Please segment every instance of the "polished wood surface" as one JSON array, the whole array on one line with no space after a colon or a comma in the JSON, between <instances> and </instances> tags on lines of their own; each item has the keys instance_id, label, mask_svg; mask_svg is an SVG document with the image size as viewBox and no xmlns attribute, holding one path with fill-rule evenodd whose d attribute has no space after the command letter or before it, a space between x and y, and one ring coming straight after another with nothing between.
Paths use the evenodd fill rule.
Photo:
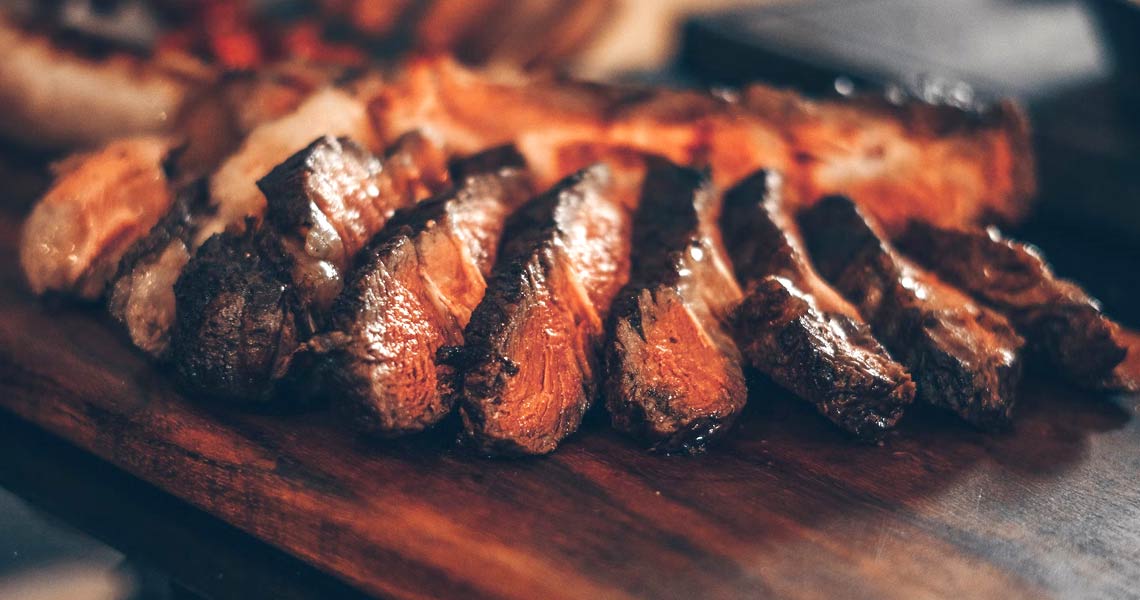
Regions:
<instances>
[{"instance_id":1,"label":"polished wood surface","mask_svg":"<svg viewBox=\"0 0 1140 600\"><path fill-rule=\"evenodd\" d=\"M399 442L364 441L350 434L325 411L284 415L250 414L185 400L172 387L167 376L137 355L97 308L37 301L26 291L14 262L19 209L0 215L0 407L366 591L390 597L659 598L765 596L814 597L956 597L1129 596L1140 574L1140 419L1140 397L1098 398L1037 378L1023 386L1016 430L1007 435L982 435L933 410L916 411L881 447L854 444L805 406L757 379L750 405L737 431L706 455L694 457L651 456L612 431L597 414L553 456L522 460L486 460L452 447L454 427Z\"/></svg>"}]
</instances>

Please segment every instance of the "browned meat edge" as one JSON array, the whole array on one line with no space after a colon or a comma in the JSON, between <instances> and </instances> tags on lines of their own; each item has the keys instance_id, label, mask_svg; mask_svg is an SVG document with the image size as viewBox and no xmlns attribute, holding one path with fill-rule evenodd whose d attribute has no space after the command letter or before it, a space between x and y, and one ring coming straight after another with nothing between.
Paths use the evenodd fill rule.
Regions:
<instances>
[{"instance_id":1,"label":"browned meat edge","mask_svg":"<svg viewBox=\"0 0 1140 600\"><path fill-rule=\"evenodd\" d=\"M820 279L806 259L798 229L781 206L779 177L764 170L747 178L726 193L722 223L725 239L738 277L745 289L745 297L734 317L735 336L741 350L751 366L771 377L774 381L816 406L820 413L840 427L864 440L876 440L897 423L914 397L915 387L909 373L880 345L856 310Z\"/></svg>"},{"instance_id":2,"label":"browned meat edge","mask_svg":"<svg viewBox=\"0 0 1140 600\"><path fill-rule=\"evenodd\" d=\"M483 296L486 279L494 262L502 230L509 213L532 196L532 188L523 158L512 148L496 148L455 163L451 171L457 188L397 214L361 255L333 309L329 335L317 337L309 346L319 356L315 375L328 382L324 390L360 432L392 436L420 431L438 422L451 411L454 399L448 367L435 364L437 350L444 345L460 345L472 311Z\"/></svg>"},{"instance_id":3,"label":"browned meat edge","mask_svg":"<svg viewBox=\"0 0 1140 600\"><path fill-rule=\"evenodd\" d=\"M1036 248L1003 237L996 228L967 230L942 229L922 222L913 222L897 241L902 250L933 270L941 277L1006 315L1027 341L1033 356L1065 378L1082 387L1104 390L1136 390L1137 383L1118 374L1117 367L1124 361L1128 351L1120 326L1104 315L1098 302L1074 282L1057 278L1044 258Z\"/></svg>"},{"instance_id":4,"label":"browned meat edge","mask_svg":"<svg viewBox=\"0 0 1140 600\"><path fill-rule=\"evenodd\" d=\"M674 165L662 159L652 159L633 224L633 252L630 281L614 301L609 343L606 348L605 401L615 427L642 440L654 451L696 453L729 430L748 399L739 354L725 323L742 296L724 252L717 223L720 198L703 172Z\"/></svg>"},{"instance_id":5,"label":"browned meat edge","mask_svg":"<svg viewBox=\"0 0 1140 600\"><path fill-rule=\"evenodd\" d=\"M609 168L600 164L572 175L522 207L508 222L503 246L484 295L464 332L464 347L441 350L441 362L455 368L455 378L466 436L478 451L495 454L541 454L553 451L565 437L576 431L595 394L598 353L603 337L603 323L614 294L628 278L629 214L617 198Z\"/></svg>"},{"instance_id":6,"label":"browned meat edge","mask_svg":"<svg viewBox=\"0 0 1140 600\"><path fill-rule=\"evenodd\" d=\"M225 233L212 237L210 250L199 249L175 284L176 320L172 342L172 358L184 386L192 392L236 403L278 401L281 405L310 400L310 392L295 388L292 398L276 397L277 385L287 373L299 344L324 329L327 313L322 307L339 293L352 249L350 241L378 231L396 209L414 203L429 186L417 177L445 177L445 167L423 166L407 156L410 152L430 163L441 156L434 153L419 154L420 145L397 144L387 155L395 159L381 163L353 143L325 137L300 151L259 183L271 199L267 225L247 234ZM296 221L273 215L277 211L311 215L314 219ZM298 225L291 229L281 229L282 224ZM304 204L306 212L292 205Z\"/></svg>"},{"instance_id":7,"label":"browned meat edge","mask_svg":"<svg viewBox=\"0 0 1140 600\"><path fill-rule=\"evenodd\" d=\"M170 210L148 234L136 242L120 261L118 271L109 288L108 307L110 314L124 327L134 344L144 352L161 360L167 357L175 312L174 284L191 257L191 244L201 218L211 213L206 179L199 179L178 189Z\"/></svg>"},{"instance_id":8,"label":"browned meat edge","mask_svg":"<svg viewBox=\"0 0 1140 600\"><path fill-rule=\"evenodd\" d=\"M1015 390L1021 374L1020 356L1024 343L1004 316L974 303L969 297L902 258L854 203L845 197L831 196L800 215L800 222L810 254L820 272L865 315L876 337L909 369L916 382L918 400L950 409L974 425L989 429L1007 426L1015 401Z\"/></svg>"}]
</instances>

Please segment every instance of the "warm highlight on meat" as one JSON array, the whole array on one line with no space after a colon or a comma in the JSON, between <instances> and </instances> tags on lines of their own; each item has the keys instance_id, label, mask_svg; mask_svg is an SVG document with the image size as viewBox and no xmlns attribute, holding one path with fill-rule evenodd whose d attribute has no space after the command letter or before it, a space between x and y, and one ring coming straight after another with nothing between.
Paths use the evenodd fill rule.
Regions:
<instances>
[{"instance_id":1,"label":"warm highlight on meat","mask_svg":"<svg viewBox=\"0 0 1140 600\"><path fill-rule=\"evenodd\" d=\"M997 229L944 229L913 221L897 242L903 250L950 282L1006 315L1028 342L1029 348L1048 368L1079 385L1094 389L1135 391L1136 381L1116 371L1129 351L1120 327L1102 313L1098 302L1074 282L1057 278L1048 264L1036 248L1003 237Z\"/></svg>"},{"instance_id":2,"label":"warm highlight on meat","mask_svg":"<svg viewBox=\"0 0 1140 600\"><path fill-rule=\"evenodd\" d=\"M447 182L446 158L441 147L414 131L401 137L382 161L348 138L322 137L277 166L256 183L268 201L268 216L271 226L280 234L293 262L292 280L303 302L315 312L326 311L340 291L352 259L398 209L441 190Z\"/></svg>"},{"instance_id":3,"label":"warm highlight on meat","mask_svg":"<svg viewBox=\"0 0 1140 600\"><path fill-rule=\"evenodd\" d=\"M108 311L126 330L132 342L145 353L160 359L165 358L174 321L175 307L174 285L192 256L193 249L190 245L200 221L204 219L209 207L205 180L199 180L179 188L172 208L149 233L134 244L121 260L117 274L110 285L108 297Z\"/></svg>"},{"instance_id":4,"label":"warm highlight on meat","mask_svg":"<svg viewBox=\"0 0 1140 600\"><path fill-rule=\"evenodd\" d=\"M33 293L57 292L68 293L90 300L99 298L118 267L119 260L132 244L147 233L169 209L173 199L162 164L170 149L170 142L163 138L141 137L121 140L93 153L73 156L57 166L55 182L24 222L20 248L21 265Z\"/></svg>"},{"instance_id":5,"label":"warm highlight on meat","mask_svg":"<svg viewBox=\"0 0 1140 600\"><path fill-rule=\"evenodd\" d=\"M382 135L420 126L437 132L459 151L470 152L492 145L513 142L519 147L543 184L562 178L572 168L561 161L565 149L587 144L603 147L623 147L662 155L679 164L708 164L720 186L729 186L762 166L785 172L790 188L789 205L806 205L825 194L847 192L891 231L917 216L940 225L969 224L997 217L1013 221L1023 216L1034 191L1033 163L1025 117L1010 103L976 114L949 108L932 108L913 101L899 108L880 103L819 102L761 87L753 87L737 101L694 92L618 88L469 71L442 57L409 61L401 73L378 92L369 109ZM510 118L498 118L500 107L510 107Z\"/></svg>"},{"instance_id":6,"label":"warm highlight on meat","mask_svg":"<svg viewBox=\"0 0 1140 600\"><path fill-rule=\"evenodd\" d=\"M809 203L827 194L841 194L853 199L889 232L898 232L911 218L942 225L961 225L996 221L1015 222L1024 217L1036 192L1036 179L1028 120L1020 106L1009 100L981 109L969 111L911 100L896 105L877 97L836 100L808 101L792 92L754 84L742 92L742 104L779 124L795 154L789 170L770 164L787 175L790 198Z\"/></svg>"},{"instance_id":7,"label":"warm highlight on meat","mask_svg":"<svg viewBox=\"0 0 1140 600\"><path fill-rule=\"evenodd\" d=\"M744 356L753 367L771 377L775 382L815 405L819 412L840 427L862 439L875 440L896 424L914 397L915 385L906 369L894 361L874 337L857 310L819 277L806 258L797 224L784 213L780 176L761 170L726 192L722 222L723 233L739 280L747 292L734 317L735 337Z\"/></svg>"},{"instance_id":8,"label":"warm highlight on meat","mask_svg":"<svg viewBox=\"0 0 1140 600\"><path fill-rule=\"evenodd\" d=\"M360 431L389 437L424 430L450 413L454 399L446 366L436 367L436 353L442 346L461 346L470 315L483 296L507 215L532 196L531 184L522 159L513 149L493 149L463 162L451 172L461 174L454 189L397 215L364 253L332 311L330 332L308 344L317 355L326 394Z\"/></svg>"},{"instance_id":9,"label":"warm highlight on meat","mask_svg":"<svg viewBox=\"0 0 1140 600\"><path fill-rule=\"evenodd\" d=\"M243 233L229 231L211 239L211 251L201 250L190 262L176 285L176 327L171 348L185 387L210 396L238 402L273 400L277 384L286 373L301 342L320 332L327 317L325 307L340 292L351 246L377 232L395 210L416 203L430 190L442 188L447 178L440 151L427 151L421 138L405 135L381 162L353 142L322 139L301 150L263 183L271 209L290 212L286 215L270 215L265 226ZM351 237L339 238L341 231L354 232Z\"/></svg>"},{"instance_id":10,"label":"warm highlight on meat","mask_svg":"<svg viewBox=\"0 0 1140 600\"><path fill-rule=\"evenodd\" d=\"M260 220L265 213L266 199L256 185L256 181L296 152L320 136L351 137L366 149L377 150L383 145L375 136L362 102L347 91L335 88L326 88L314 93L294 111L280 118L264 123L253 130L235 153L223 162L210 179L210 197L217 210L217 215L200 229L198 243L230 226L241 226L248 217Z\"/></svg>"},{"instance_id":11,"label":"warm highlight on meat","mask_svg":"<svg viewBox=\"0 0 1140 600\"><path fill-rule=\"evenodd\" d=\"M968 422L983 428L997 428L1008 424L1015 401L1015 389L1021 374L1020 354L1024 344L1005 317L978 304L958 290L904 259L884 238L874 223L849 199L836 196L826 198L800 216L800 222L811 257L822 274L859 309L871 325L874 334L911 373L917 385L917 399L952 410Z\"/></svg>"},{"instance_id":12,"label":"warm highlight on meat","mask_svg":"<svg viewBox=\"0 0 1140 600\"><path fill-rule=\"evenodd\" d=\"M721 200L704 173L652 158L633 225L634 252L629 283L614 300L610 339L606 349L605 399L615 427L642 440L652 449L665 452L698 452L730 428L747 400L740 355L725 325L742 294L731 272L717 228Z\"/></svg>"},{"instance_id":13,"label":"warm highlight on meat","mask_svg":"<svg viewBox=\"0 0 1140 600\"><path fill-rule=\"evenodd\" d=\"M603 337L603 324L614 296L627 279L630 238L630 216L607 166L598 165L574 174L520 209L509 221L500 255L490 278L484 299L478 304L464 333L465 346L444 352L445 362L456 369L456 381L466 436L478 451L495 454L542 454L552 452L563 439L577 429L595 394L599 350Z\"/></svg>"}]
</instances>

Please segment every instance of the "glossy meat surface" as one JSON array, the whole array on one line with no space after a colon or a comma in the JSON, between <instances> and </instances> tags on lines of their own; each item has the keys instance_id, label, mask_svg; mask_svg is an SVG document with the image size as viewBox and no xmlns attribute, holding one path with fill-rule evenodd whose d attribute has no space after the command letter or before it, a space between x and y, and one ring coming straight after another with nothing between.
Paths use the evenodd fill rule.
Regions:
<instances>
[{"instance_id":1,"label":"glossy meat surface","mask_svg":"<svg viewBox=\"0 0 1140 600\"><path fill-rule=\"evenodd\" d=\"M121 258L135 241L144 236L165 214L174 200L162 165L172 145L165 138L140 137L121 140L92 153L73 156L57 166L56 180L25 221L21 235L20 262L33 293L62 292L93 300L102 295L110 278L115 275Z\"/></svg>"},{"instance_id":2,"label":"glossy meat surface","mask_svg":"<svg viewBox=\"0 0 1140 600\"><path fill-rule=\"evenodd\" d=\"M725 323L742 296L724 253L717 222L721 201L704 173L653 158L633 224L633 253L630 281L614 301L610 338L606 348L605 402L616 428L635 436L655 450L667 452L697 452L728 431L748 399L739 354Z\"/></svg>"},{"instance_id":3,"label":"glossy meat surface","mask_svg":"<svg viewBox=\"0 0 1140 600\"><path fill-rule=\"evenodd\" d=\"M428 189L438 189L446 177L446 166L433 163L441 156L436 152L414 156L428 161L404 160L405 143L418 148L420 143L409 136L391 150L392 161L379 161L356 145L322 139L298 152L271 176L265 192L273 197L268 206L287 215L271 214L266 224L243 233L230 230L211 239L211 251L202 250L191 260L176 286L174 357L187 388L236 401L272 399L300 344L325 328L330 303L341 290L350 246L339 237L339 231L354 231L351 241L365 238L364 232L377 233L395 209L416 203ZM278 289L275 303L233 300L257 292L256 300L269 299L269 288ZM382 208L362 215L356 209ZM223 265L222 257L241 260Z\"/></svg>"},{"instance_id":4,"label":"glossy meat surface","mask_svg":"<svg viewBox=\"0 0 1140 600\"><path fill-rule=\"evenodd\" d=\"M493 149L462 163L484 163L459 167L456 188L397 215L360 258L345 289L333 308L330 332L309 344L318 355L320 377L327 381L328 395L362 432L390 436L412 433L433 425L450 412L454 401L448 367L435 365L439 348L463 344L463 330L483 295L507 215L531 197L532 189L525 166L517 155Z\"/></svg>"},{"instance_id":5,"label":"glossy meat surface","mask_svg":"<svg viewBox=\"0 0 1140 600\"><path fill-rule=\"evenodd\" d=\"M1058 278L1036 248L1003 237L997 229L945 229L914 221L897 242L903 250L950 282L1006 315L1027 341L1030 349L1045 365L1076 384L1093 389L1135 390L1137 382L1117 370L1129 352L1120 327L1101 312L1099 303L1074 282Z\"/></svg>"},{"instance_id":6,"label":"glossy meat surface","mask_svg":"<svg viewBox=\"0 0 1140 600\"><path fill-rule=\"evenodd\" d=\"M467 439L481 452L496 454L543 454L553 451L562 440L577 429L597 390L598 354L604 335L604 325L613 297L627 280L630 239L630 216L606 166L598 165L574 174L525 205L509 220L502 248L484 295L464 332L464 347L444 351L445 362L456 370L455 377Z\"/></svg>"},{"instance_id":7,"label":"glossy meat surface","mask_svg":"<svg viewBox=\"0 0 1140 600\"><path fill-rule=\"evenodd\" d=\"M859 309L871 325L872 331L897 360L908 367L916 384L916 397L921 401L952 410L968 422L983 428L999 428L1008 424L1015 402L1014 393L1021 374L1021 352L1025 343L1005 317L975 301L902 257L885 239L877 227L850 199L836 196L823 199L815 206L800 215L800 222L811 257L820 272Z\"/></svg>"},{"instance_id":8,"label":"glossy meat surface","mask_svg":"<svg viewBox=\"0 0 1140 600\"><path fill-rule=\"evenodd\" d=\"M875 440L896 424L914 397L914 384L908 372L876 341L858 311L821 279L806 258L797 224L784 213L779 176L762 170L726 192L722 227L738 278L745 289L745 297L734 316L735 337L742 353L751 365L812 404L829 420L862 439Z\"/></svg>"},{"instance_id":9,"label":"glossy meat surface","mask_svg":"<svg viewBox=\"0 0 1140 600\"><path fill-rule=\"evenodd\" d=\"M548 185L576 167L564 161L565 150L585 145L628 148L665 156L678 164L709 164L716 182L724 189L763 166L784 172L789 182L789 205L808 205L824 194L847 192L892 232L915 216L943 225L975 223L996 217L1015 221L1023 216L1036 189L1027 121L1018 107L1006 102L980 114L913 102L895 108L884 102L812 101L794 94L757 86L736 97L719 97L691 91L627 88L541 79L514 74L469 71L446 59L433 57L413 60L373 98L369 109L382 136L420 126L437 132L459 151L470 152L490 145L514 142L527 158L540 182ZM510 107L510 118L499 118L502 107Z\"/></svg>"}]
</instances>

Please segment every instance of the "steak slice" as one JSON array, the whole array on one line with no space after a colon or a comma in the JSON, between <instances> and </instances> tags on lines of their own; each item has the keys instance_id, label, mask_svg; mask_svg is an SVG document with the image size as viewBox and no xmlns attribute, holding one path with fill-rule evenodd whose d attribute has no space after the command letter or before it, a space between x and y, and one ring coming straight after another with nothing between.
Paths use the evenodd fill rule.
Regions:
<instances>
[{"instance_id":1,"label":"steak slice","mask_svg":"<svg viewBox=\"0 0 1140 600\"><path fill-rule=\"evenodd\" d=\"M349 141L321 138L286 161L261 182L273 211L266 225L246 234L220 233L210 253L201 252L192 259L175 286L177 324L172 342L172 356L187 388L233 402L272 400L277 383L287 372L299 344L323 330L325 308L342 288L342 275L355 248L380 229L395 209L412 204L430 189L442 187L447 171L440 151L424 151L421 137L403 136L382 162ZM253 293L261 294L256 298L270 298L269 288L277 290L274 302L237 301Z\"/></svg>"},{"instance_id":2,"label":"steak slice","mask_svg":"<svg viewBox=\"0 0 1140 600\"><path fill-rule=\"evenodd\" d=\"M745 289L745 296L732 321L739 348L751 366L771 377L774 381L816 406L820 413L840 427L864 440L876 440L897 423L915 395L915 386L907 370L895 361L872 335L869 328L855 308L822 280L807 260L799 230L782 205L782 184L778 174L759 170L726 193L721 227L738 277Z\"/></svg>"},{"instance_id":3,"label":"steak slice","mask_svg":"<svg viewBox=\"0 0 1140 600\"><path fill-rule=\"evenodd\" d=\"M502 248L483 297L464 332L464 347L441 350L441 362L453 366L466 437L482 452L494 454L542 454L552 452L561 441L577 429L595 394L598 354L604 334L604 323L613 297L629 277L630 216L608 166L596 165L575 173L522 207L508 222Z\"/></svg>"},{"instance_id":4,"label":"steak slice","mask_svg":"<svg viewBox=\"0 0 1140 600\"><path fill-rule=\"evenodd\" d=\"M206 180L200 179L179 189L170 210L148 234L133 245L120 262L118 273L112 281L108 298L108 309L113 318L123 325L133 343L143 351L155 358L162 359L167 357L176 308L174 286L194 251L191 245L199 223L211 213Z\"/></svg>"},{"instance_id":5,"label":"steak slice","mask_svg":"<svg viewBox=\"0 0 1140 600\"><path fill-rule=\"evenodd\" d=\"M729 429L748 400L739 353L727 328L727 318L742 297L729 265L717 225L721 198L713 189L706 173L677 166L662 159L651 159L633 226L633 255L629 284L620 291L613 305L610 340L606 348L605 398L615 427L640 439L657 452L698 452Z\"/></svg>"},{"instance_id":6,"label":"steak slice","mask_svg":"<svg viewBox=\"0 0 1140 600\"><path fill-rule=\"evenodd\" d=\"M471 314L483 296L507 216L533 194L524 160L512 149L493 149L460 162L452 170L458 187L396 215L363 254L332 311L330 334L315 338L309 345L319 357L317 370L327 392L359 431L391 437L426 429L450 413L454 401L447 367L435 365L437 351L444 345L460 345Z\"/></svg>"},{"instance_id":7,"label":"steak slice","mask_svg":"<svg viewBox=\"0 0 1140 600\"><path fill-rule=\"evenodd\" d=\"M1038 250L1031 246L1004 238L997 229L947 229L913 221L897 241L901 249L945 279L1007 316L1027 342L1032 355L1067 379L1080 386L1103 390L1136 390L1137 383L1117 372L1126 357L1129 348L1119 325L1104 315L1098 302L1074 282L1058 278Z\"/></svg>"},{"instance_id":8,"label":"steak slice","mask_svg":"<svg viewBox=\"0 0 1140 600\"><path fill-rule=\"evenodd\" d=\"M1025 343L1002 314L977 304L969 297L903 258L884 238L877 228L850 199L831 195L800 215L800 224L813 260L822 274L857 307L870 323L873 333L912 374L916 383L918 400L950 409L975 426L993 429L1007 425L1014 405L1016 385L1021 375L1020 353Z\"/></svg>"},{"instance_id":9,"label":"steak slice","mask_svg":"<svg viewBox=\"0 0 1140 600\"><path fill-rule=\"evenodd\" d=\"M342 289L343 279L352 259L385 224L395 211L442 190L448 181L446 156L441 147L417 132L410 132L400 137L382 160L348 138L321 137L277 166L256 183L267 199L267 221L279 234L293 259L292 280L303 302L314 314L325 312Z\"/></svg>"}]
</instances>

